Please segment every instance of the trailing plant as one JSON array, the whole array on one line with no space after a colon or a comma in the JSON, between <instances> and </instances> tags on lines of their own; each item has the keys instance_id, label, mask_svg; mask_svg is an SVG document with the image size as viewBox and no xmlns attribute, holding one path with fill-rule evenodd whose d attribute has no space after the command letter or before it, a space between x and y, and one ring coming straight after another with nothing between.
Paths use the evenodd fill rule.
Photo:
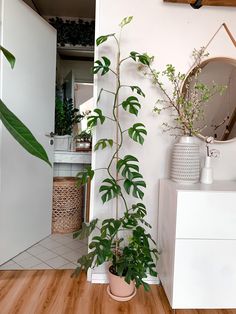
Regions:
<instances>
[{"instance_id":1,"label":"trailing plant","mask_svg":"<svg viewBox=\"0 0 236 314\"><path fill-rule=\"evenodd\" d=\"M111 270L115 275L124 276L127 283L134 280L138 288L142 284L147 291L149 288L148 284L142 280L147 277L147 272L156 277L156 266L155 262L158 256L155 242L145 228L152 228L145 220L147 213L146 208L142 201L146 184L139 169L139 160L134 156L129 154L124 156L120 153L126 136L142 146L147 132L144 124L139 122L132 125L127 129L124 129L120 120L120 112L121 110L130 115L138 116L141 106L140 99L136 96L145 97L145 95L139 86L133 85L122 85L122 68L126 62L131 61L149 65L151 59L145 54L140 54L132 51L127 57L121 58L120 42L120 38L123 27L131 22L132 17L125 17L120 24L120 32L118 35L114 33L99 37L96 41L98 46L109 40L114 40L117 49L115 65L105 56L95 62L93 70L95 74L105 75L109 74L113 75L117 87L113 90L101 89L98 98L99 103L104 94L111 94L113 97L113 102L111 110L111 116L106 116L100 108L95 109L93 113L88 118L88 127L92 128L106 124L107 120L113 122L116 132L115 138L100 138L94 147L94 150L110 149L111 156L107 166L103 170L107 175L103 180L100 186L99 191L103 203L115 200L115 216L102 221L95 219L87 224L83 223L82 229L74 235L80 239L87 237L95 230L95 233L89 245L90 253L79 258L76 273L93 268L106 262L110 262L112 265ZM84 172L80 172L77 176L77 182L79 186L87 183L89 179L93 179L95 170L88 168ZM120 101L121 93L125 89L132 93L128 96ZM128 205L128 201L134 197L137 201L131 206Z\"/></svg>"},{"instance_id":2,"label":"trailing plant","mask_svg":"<svg viewBox=\"0 0 236 314\"><path fill-rule=\"evenodd\" d=\"M75 139L80 141L81 142L90 142L91 144L92 140L92 134L91 129L87 129L83 131L82 131L77 135L74 137Z\"/></svg>"},{"instance_id":3,"label":"trailing plant","mask_svg":"<svg viewBox=\"0 0 236 314\"><path fill-rule=\"evenodd\" d=\"M0 98L0 119L6 128L13 137L27 152L40 159L44 161L51 166L51 164L49 160L46 152L42 145L39 143L31 132L15 114L11 111L9 109ZM13 69L16 61L15 57L6 49L0 45L0 50L3 54L6 59L9 63L12 69Z\"/></svg>"},{"instance_id":4,"label":"trailing plant","mask_svg":"<svg viewBox=\"0 0 236 314\"><path fill-rule=\"evenodd\" d=\"M167 64L165 70L161 72L154 69L151 64L145 65L144 73L150 77L155 85L162 94L163 97L157 100L157 104L154 108L154 112L159 114L164 110L170 109L175 124L163 123L164 131L171 132L178 131L170 135L188 135L190 136L195 135L201 131L205 127L198 127L199 123L200 122L204 121L204 109L203 105L209 101L214 95L218 94L222 95L227 86L219 85L213 82L211 86L205 84L200 81L200 76L202 69L201 64L204 57L208 56L203 47L199 50L194 50L193 55L194 63L189 74L185 74L178 72L172 64ZM169 86L167 88L163 81L166 81Z\"/></svg>"},{"instance_id":5,"label":"trailing plant","mask_svg":"<svg viewBox=\"0 0 236 314\"><path fill-rule=\"evenodd\" d=\"M58 45L62 47L68 44L75 46L76 45L86 46L90 46L93 47L94 45L95 33L95 22L94 20L90 21L87 21L80 19L78 21L72 20L63 20L62 18L56 17L54 18L50 18L49 21L52 26L57 29L57 41Z\"/></svg>"},{"instance_id":6,"label":"trailing plant","mask_svg":"<svg viewBox=\"0 0 236 314\"><path fill-rule=\"evenodd\" d=\"M75 108L73 104L72 99L68 100L66 98L63 102L60 98L56 97L55 110L55 134L60 136L65 135L70 135L72 134L73 126L84 118L84 115L79 114L79 109Z\"/></svg>"}]
</instances>

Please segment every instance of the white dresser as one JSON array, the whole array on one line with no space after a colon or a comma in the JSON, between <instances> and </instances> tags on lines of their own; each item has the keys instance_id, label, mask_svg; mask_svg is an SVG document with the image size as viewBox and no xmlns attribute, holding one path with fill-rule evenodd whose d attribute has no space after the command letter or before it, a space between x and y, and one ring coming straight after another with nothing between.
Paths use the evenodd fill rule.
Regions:
<instances>
[{"instance_id":1,"label":"white dresser","mask_svg":"<svg viewBox=\"0 0 236 314\"><path fill-rule=\"evenodd\" d=\"M221 181L215 182L211 185L198 184L190 185L180 185L168 180L161 180L160 185L160 192L158 226L158 240L159 250L161 253L158 268L159 276L171 306L173 309L224 308L236 308L236 182L228 181Z\"/></svg>"}]
</instances>

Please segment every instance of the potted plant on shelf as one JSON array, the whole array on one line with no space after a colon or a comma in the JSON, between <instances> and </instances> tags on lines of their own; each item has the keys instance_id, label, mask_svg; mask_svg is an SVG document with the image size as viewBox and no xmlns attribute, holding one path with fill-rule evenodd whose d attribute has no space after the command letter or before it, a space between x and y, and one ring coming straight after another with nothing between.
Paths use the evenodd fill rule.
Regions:
<instances>
[{"instance_id":1,"label":"potted plant on shelf","mask_svg":"<svg viewBox=\"0 0 236 314\"><path fill-rule=\"evenodd\" d=\"M62 151L70 151L71 145L73 126L77 123L81 121L84 116L78 113L79 111L78 109L74 107L72 100L73 99L67 100L66 98L63 102L60 98L56 97L55 110L55 127L54 144L54 148L57 152L57 150Z\"/></svg>"},{"instance_id":2,"label":"potted plant on shelf","mask_svg":"<svg viewBox=\"0 0 236 314\"><path fill-rule=\"evenodd\" d=\"M143 66L142 69L146 75L152 79L153 83L162 94L162 98L157 100L157 104L154 108L154 112L159 114L164 110L169 110L171 114L172 119L171 123L163 123L163 128L164 132L170 132L171 135L180 136L179 142L175 144L172 154L171 177L174 181L182 183L194 183L199 182L200 170L200 159L199 146L196 142L194 136L198 134L203 128L198 127L199 122L204 121L204 115L203 104L209 101L214 95L218 94L222 95L226 87L213 82L211 86L205 84L200 81L201 68L201 64L204 58L208 56L204 47L199 50L193 50L194 63L187 75L176 71L175 67L171 64L167 64L165 70L161 72L154 69L151 63ZM167 83L170 86L166 87Z\"/></svg>"},{"instance_id":3,"label":"potted plant on shelf","mask_svg":"<svg viewBox=\"0 0 236 314\"><path fill-rule=\"evenodd\" d=\"M79 134L74 137L75 143L76 151L90 151L91 149L92 141L92 137L91 128L90 130L89 128L85 130L80 132Z\"/></svg>"},{"instance_id":4,"label":"potted plant on shelf","mask_svg":"<svg viewBox=\"0 0 236 314\"><path fill-rule=\"evenodd\" d=\"M120 37L114 33L99 37L96 41L97 45L101 45L109 39L113 39L117 46L116 61L114 66L105 55L95 62L94 69L95 74L105 75L109 72L113 74L116 88L112 90L101 89L99 94L98 103L104 94L108 93L113 95L113 103L111 107L111 116L105 116L101 108L96 108L88 118L88 127L92 128L98 125L106 125L106 121L112 121L117 132L114 138L100 138L94 146L95 151L99 149L111 149L111 156L107 166L101 170L107 173L99 189L103 203L114 201L115 205L115 215L104 220L94 219L90 223L82 225L82 229L74 235L80 239L90 236L93 231L93 236L89 245L90 252L79 259L76 274L107 262L109 263L109 280L108 293L114 299L122 301L132 298L136 292L136 287L144 286L145 291L149 289L149 285L144 280L148 274L156 276L156 262L158 255L155 242L145 228L152 228L145 220L147 213L145 205L141 201L144 196L143 188L147 187L139 170L139 161L134 155L122 155L121 150L126 136L130 138L135 142L142 145L147 132L143 123L138 122L132 125L127 129L123 129L120 113L121 110L131 115L137 116L141 108L140 99L136 96L146 97L139 86L133 85L128 86L122 84L121 69L127 61L139 62L143 64L149 64L151 58L144 54L131 52L129 56L121 59L120 42ZM94 175L95 170L88 168L83 172L77 173L78 185L86 184ZM120 29L131 22L132 17L126 17L121 22ZM132 91L129 95L120 102L121 92ZM129 205L132 198L138 199L133 205Z\"/></svg>"}]
</instances>

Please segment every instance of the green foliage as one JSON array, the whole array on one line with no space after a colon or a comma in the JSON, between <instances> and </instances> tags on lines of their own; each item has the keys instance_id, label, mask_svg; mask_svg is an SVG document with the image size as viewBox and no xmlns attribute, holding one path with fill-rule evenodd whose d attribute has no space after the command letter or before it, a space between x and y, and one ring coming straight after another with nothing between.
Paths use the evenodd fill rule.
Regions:
<instances>
[{"instance_id":1,"label":"green foliage","mask_svg":"<svg viewBox=\"0 0 236 314\"><path fill-rule=\"evenodd\" d=\"M119 25L122 29L123 27L131 22L133 18L133 16L129 16L124 18L123 19Z\"/></svg>"},{"instance_id":2,"label":"green foliage","mask_svg":"<svg viewBox=\"0 0 236 314\"><path fill-rule=\"evenodd\" d=\"M76 178L77 176L77 186L80 187L88 183L88 181L93 179L94 175L94 170L91 169L91 167L87 167L86 169L85 167L85 170L78 173L77 172Z\"/></svg>"},{"instance_id":3,"label":"green foliage","mask_svg":"<svg viewBox=\"0 0 236 314\"><path fill-rule=\"evenodd\" d=\"M100 193L104 192L103 193L101 197L103 203L107 202L112 199L120 195L121 190L120 186L117 184L116 180L110 178L106 178L108 179L103 180L103 183L107 183L107 185L103 184L100 187L99 191Z\"/></svg>"},{"instance_id":4,"label":"green foliage","mask_svg":"<svg viewBox=\"0 0 236 314\"><path fill-rule=\"evenodd\" d=\"M99 120L102 125L105 121L105 117L100 109L96 109L95 108L94 113L96 113L96 115L92 115L87 118L87 125L89 128L93 128L93 127L97 126Z\"/></svg>"},{"instance_id":5,"label":"green foliage","mask_svg":"<svg viewBox=\"0 0 236 314\"><path fill-rule=\"evenodd\" d=\"M100 71L102 76L106 74L110 69L111 62L110 61L107 57L103 56L102 58L103 62L99 60L95 61L95 64L93 68L93 73L96 74Z\"/></svg>"},{"instance_id":6,"label":"green foliage","mask_svg":"<svg viewBox=\"0 0 236 314\"><path fill-rule=\"evenodd\" d=\"M142 146L144 142L144 138L143 135L147 135L147 132L145 128L144 124L140 123L136 123L131 127L129 128L128 133L130 137L131 138L136 142L140 143Z\"/></svg>"},{"instance_id":7,"label":"green foliage","mask_svg":"<svg viewBox=\"0 0 236 314\"><path fill-rule=\"evenodd\" d=\"M93 114L88 117L88 126L91 128L103 123L108 119L110 123L114 123L114 127L116 130L115 138L103 138L98 140L94 147L95 151L99 149L103 150L108 147L112 147L111 157L106 168L96 169L105 171L108 177L103 180L99 188L103 204L115 199L116 209L115 218L111 217L101 221L93 221L89 224L83 224L82 229L79 233L79 237L91 234L91 230L95 230L89 245L90 252L78 260L77 274L84 270L98 266L106 262L112 263L112 272L118 276L124 276L127 282L134 281L137 287L143 285L146 291L150 288L143 280L149 274L156 276L156 267L155 262L158 257L158 253L155 247L156 245L149 233L144 230L152 227L145 219L147 212L145 205L140 202L136 203L129 208L128 204L131 198L143 199L146 185L139 171L139 162L137 158L129 154L122 157L122 148L124 141L124 137L128 135L132 139L136 142L142 144L144 143L144 136L148 134L143 123L136 123L127 130L123 130L119 112L121 107L128 113L137 116L140 109L141 105L137 97L132 94L119 103L118 100L121 96L121 90L128 87L133 92L145 98L145 95L139 86L133 85L122 85L120 73L122 64L128 60L138 62L144 65L150 64L151 58L146 54L139 54L134 52L126 58L120 60L120 42L115 33L110 35L100 36L97 40L97 46L106 41L109 37L113 37L118 49L116 69L113 70L109 59L102 57L102 61L95 61L94 74L99 72L103 75L110 71L114 74L115 84L111 84L117 87L113 90L108 90L101 88L97 101L100 101L104 93L108 93L113 99L113 106L110 107L111 116L104 116L101 109L95 109ZM79 174L79 184L84 184L94 176L90 169ZM126 17L120 24L121 29L132 21L132 17ZM124 235L124 231L128 233Z\"/></svg>"},{"instance_id":8,"label":"green foliage","mask_svg":"<svg viewBox=\"0 0 236 314\"><path fill-rule=\"evenodd\" d=\"M92 142L92 137L91 128L90 130L89 128L81 132L73 138L80 140L78 141L82 142Z\"/></svg>"},{"instance_id":9,"label":"green foliage","mask_svg":"<svg viewBox=\"0 0 236 314\"><path fill-rule=\"evenodd\" d=\"M136 115L137 117L138 113L138 109L142 108L141 107L141 106L137 97L133 96L131 96L126 99L126 100L122 102L122 105L123 109L127 111L127 110L132 114Z\"/></svg>"},{"instance_id":10,"label":"green foliage","mask_svg":"<svg viewBox=\"0 0 236 314\"><path fill-rule=\"evenodd\" d=\"M113 140L111 139L101 139L95 144L94 149L94 151L98 150L99 148L104 149L109 146L112 147L113 145Z\"/></svg>"},{"instance_id":11,"label":"green foliage","mask_svg":"<svg viewBox=\"0 0 236 314\"><path fill-rule=\"evenodd\" d=\"M72 133L73 125L74 125L79 122L84 118L84 115L78 114L79 110L75 108L73 104L72 99L63 101L59 98L56 98L55 109L55 134L60 136L65 135L71 135Z\"/></svg>"},{"instance_id":12,"label":"green foliage","mask_svg":"<svg viewBox=\"0 0 236 314\"><path fill-rule=\"evenodd\" d=\"M114 33L112 34L104 35L97 38L96 41L96 45L98 46L105 42L110 37L112 37L116 34Z\"/></svg>"},{"instance_id":13,"label":"green foliage","mask_svg":"<svg viewBox=\"0 0 236 314\"><path fill-rule=\"evenodd\" d=\"M51 166L51 164L49 160L46 152L42 145L39 143L31 132L15 114L11 111L8 108L3 102L4 101L0 100L0 119L6 128L13 137L27 152L36 157L44 161ZM15 57L6 49L2 46L0 46L0 49L9 63L13 70L16 61Z\"/></svg>"}]
</instances>

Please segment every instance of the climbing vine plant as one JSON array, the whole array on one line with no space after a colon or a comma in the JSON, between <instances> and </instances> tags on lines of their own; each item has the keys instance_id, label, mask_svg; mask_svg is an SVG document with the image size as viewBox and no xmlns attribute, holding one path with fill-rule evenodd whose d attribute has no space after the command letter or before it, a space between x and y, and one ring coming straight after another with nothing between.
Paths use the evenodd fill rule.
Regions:
<instances>
[{"instance_id":1,"label":"climbing vine plant","mask_svg":"<svg viewBox=\"0 0 236 314\"><path fill-rule=\"evenodd\" d=\"M94 150L110 149L111 156L107 166L101 170L107 173L100 186L99 191L103 204L115 199L115 217L109 218L103 221L97 219L93 220L88 224L84 223L81 230L74 235L82 239L88 236L96 229L96 233L89 245L90 251L87 255L81 257L78 261L79 266L76 271L78 273L82 270L86 271L107 261L112 262L112 272L117 275L124 276L126 281L135 280L137 288L142 284L147 291L150 287L142 279L147 277L147 273L156 276L155 261L158 257L158 253L155 247L155 242L143 226L152 227L144 220L147 213L146 208L142 201L146 184L140 171L138 159L132 155L128 155L122 156L121 151L125 137L129 137L138 144L143 145L147 132L144 124L140 122L135 123L127 129L123 129L120 119L120 111L123 110L128 114L138 116L141 106L139 98L146 96L140 87L135 85L123 85L121 71L124 64L129 61L141 63L148 66L152 59L146 54L141 54L133 51L125 58L121 57L120 39L123 28L132 21L132 17L125 17L120 24L120 31L118 35L114 33L99 37L96 41L97 46L101 45L108 40L113 40L116 46L117 51L116 56L116 61L114 65L108 57L104 56L95 62L93 70L94 74L104 76L110 73L114 78L116 84L115 90L107 90L103 88L99 91L98 100L99 103L104 94L111 94L113 98L112 112L111 116L106 116L100 108L95 109L88 119L88 127L92 128L105 125L107 120L113 121L115 130L115 138L103 138L98 140L94 147ZM95 170L88 168L84 172L80 172L77 176L79 186L85 184L91 179L93 179ZM120 92L125 89L130 90L131 94L120 102ZM128 204L128 201L131 197L138 200L130 208ZM123 231L128 231L129 234L128 239L123 237ZM124 207L124 211L120 209ZM152 248L150 243L153 243Z\"/></svg>"}]
</instances>

